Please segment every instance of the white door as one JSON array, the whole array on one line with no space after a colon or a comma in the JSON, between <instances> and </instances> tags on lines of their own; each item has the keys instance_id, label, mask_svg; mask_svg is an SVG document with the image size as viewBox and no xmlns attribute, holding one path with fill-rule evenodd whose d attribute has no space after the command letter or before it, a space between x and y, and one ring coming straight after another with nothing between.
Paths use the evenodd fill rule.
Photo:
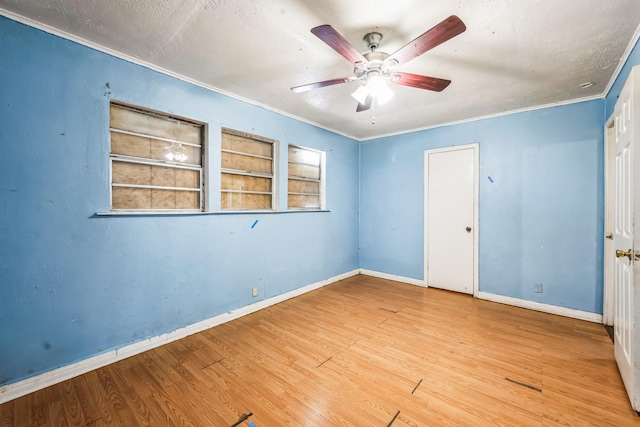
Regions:
<instances>
[{"instance_id":1,"label":"white door","mask_svg":"<svg viewBox=\"0 0 640 427\"><path fill-rule=\"evenodd\" d=\"M634 393L635 373L633 368L634 364L634 318L635 314L634 299L634 274L633 269L634 259L634 233L633 224L634 202L634 149L633 126L635 126L633 115L633 72L631 77L624 87L616 104L614 112L615 139L614 154L614 215L613 242L615 251L614 272L614 346L615 356L622 378L633 406L637 409Z\"/></svg>"},{"instance_id":2,"label":"white door","mask_svg":"<svg viewBox=\"0 0 640 427\"><path fill-rule=\"evenodd\" d=\"M477 184L478 143L464 146L425 151L425 285L463 293L474 294L477 283Z\"/></svg>"}]
</instances>

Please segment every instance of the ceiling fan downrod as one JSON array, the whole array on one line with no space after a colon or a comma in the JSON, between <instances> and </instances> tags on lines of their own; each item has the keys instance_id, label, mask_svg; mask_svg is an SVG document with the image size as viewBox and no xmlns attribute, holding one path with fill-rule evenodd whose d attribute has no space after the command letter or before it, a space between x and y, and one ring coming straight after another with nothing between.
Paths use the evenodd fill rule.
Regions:
<instances>
[{"instance_id":1,"label":"ceiling fan downrod","mask_svg":"<svg viewBox=\"0 0 640 427\"><path fill-rule=\"evenodd\" d=\"M366 47L373 52L377 49L378 49L380 42L382 38L382 34L377 32L372 32L366 34L363 39L363 42Z\"/></svg>"}]
</instances>

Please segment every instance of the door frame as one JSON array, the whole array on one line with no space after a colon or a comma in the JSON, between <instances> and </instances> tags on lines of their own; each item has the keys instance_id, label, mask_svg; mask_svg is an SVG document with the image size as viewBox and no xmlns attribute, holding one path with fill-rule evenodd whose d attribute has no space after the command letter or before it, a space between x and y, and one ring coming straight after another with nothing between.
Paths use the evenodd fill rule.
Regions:
<instances>
[{"instance_id":1,"label":"door frame","mask_svg":"<svg viewBox=\"0 0 640 427\"><path fill-rule=\"evenodd\" d=\"M614 277L614 243L612 238L610 239L606 236L613 236L614 220L614 195L615 169L614 165L615 129L614 115L605 123L604 130L604 233L602 237L603 243L603 324L613 326L614 324L614 306L615 300Z\"/></svg>"},{"instance_id":2,"label":"door frame","mask_svg":"<svg viewBox=\"0 0 640 427\"><path fill-rule=\"evenodd\" d=\"M429 155L443 152L450 152L471 149L473 150L474 158L473 165L474 169L473 174L473 244L474 251L473 260L473 296L477 296L479 289L478 276L478 257L479 227L479 214L478 210L479 202L479 143L468 144L435 149L429 149L424 151L424 188L423 192L424 200L424 254L423 267L424 265L423 280L424 286L428 288L428 257L429 253L428 240L429 225L428 210L429 205L428 188L429 179L428 158Z\"/></svg>"}]
</instances>

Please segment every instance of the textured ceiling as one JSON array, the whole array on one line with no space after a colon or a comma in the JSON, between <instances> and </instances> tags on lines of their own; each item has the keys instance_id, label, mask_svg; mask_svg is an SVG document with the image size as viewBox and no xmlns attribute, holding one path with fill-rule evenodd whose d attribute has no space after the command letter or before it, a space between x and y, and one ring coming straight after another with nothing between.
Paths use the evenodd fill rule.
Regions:
<instances>
[{"instance_id":1,"label":"textured ceiling","mask_svg":"<svg viewBox=\"0 0 640 427\"><path fill-rule=\"evenodd\" d=\"M141 0L0 0L0 13L27 22L78 38L215 89L357 139L367 139L491 115L602 95L636 34L640 21L640 0L393 0L324 0L165 0L161 1ZM356 102L350 95L360 82L327 87L300 94L292 93L290 87L312 82L351 75L353 70L349 63L309 31L312 27L329 23L360 51L367 51L361 40L367 32L376 31L384 34L379 49L390 54L450 15L458 15L468 28L465 32L397 69L401 71L450 79L452 84L441 93L393 85L394 98L366 112L356 113ZM594 82L594 87L583 89L578 86L585 82Z\"/></svg>"}]
</instances>

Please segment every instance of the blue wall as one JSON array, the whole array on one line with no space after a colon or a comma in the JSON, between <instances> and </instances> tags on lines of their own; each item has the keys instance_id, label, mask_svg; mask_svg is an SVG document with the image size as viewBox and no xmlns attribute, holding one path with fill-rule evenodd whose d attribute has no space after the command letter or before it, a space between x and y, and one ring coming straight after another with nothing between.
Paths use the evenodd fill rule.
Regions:
<instances>
[{"instance_id":1,"label":"blue wall","mask_svg":"<svg viewBox=\"0 0 640 427\"><path fill-rule=\"evenodd\" d=\"M419 279L424 277L424 150L478 142L480 147L479 238L479 287L481 291L597 313L602 313L603 156L603 99L509 115L369 141L361 144L360 244L362 268ZM534 283L543 283L544 291L541 295L533 292Z\"/></svg>"},{"instance_id":2,"label":"blue wall","mask_svg":"<svg viewBox=\"0 0 640 427\"><path fill-rule=\"evenodd\" d=\"M172 78L0 17L0 310L0 386L128 344L180 328L191 323L358 268L358 142ZM327 206L332 212L267 214L111 217L94 217L94 213L109 211L108 152L109 103L110 98L208 123L214 206L219 206L219 154L220 127L228 127L280 140L281 170L286 171L286 152L288 143L324 150L327 154ZM280 194L280 206L285 210L287 194ZM259 298L250 297L253 286L259 287ZM286 175L280 177L281 188L286 188Z\"/></svg>"}]
</instances>

